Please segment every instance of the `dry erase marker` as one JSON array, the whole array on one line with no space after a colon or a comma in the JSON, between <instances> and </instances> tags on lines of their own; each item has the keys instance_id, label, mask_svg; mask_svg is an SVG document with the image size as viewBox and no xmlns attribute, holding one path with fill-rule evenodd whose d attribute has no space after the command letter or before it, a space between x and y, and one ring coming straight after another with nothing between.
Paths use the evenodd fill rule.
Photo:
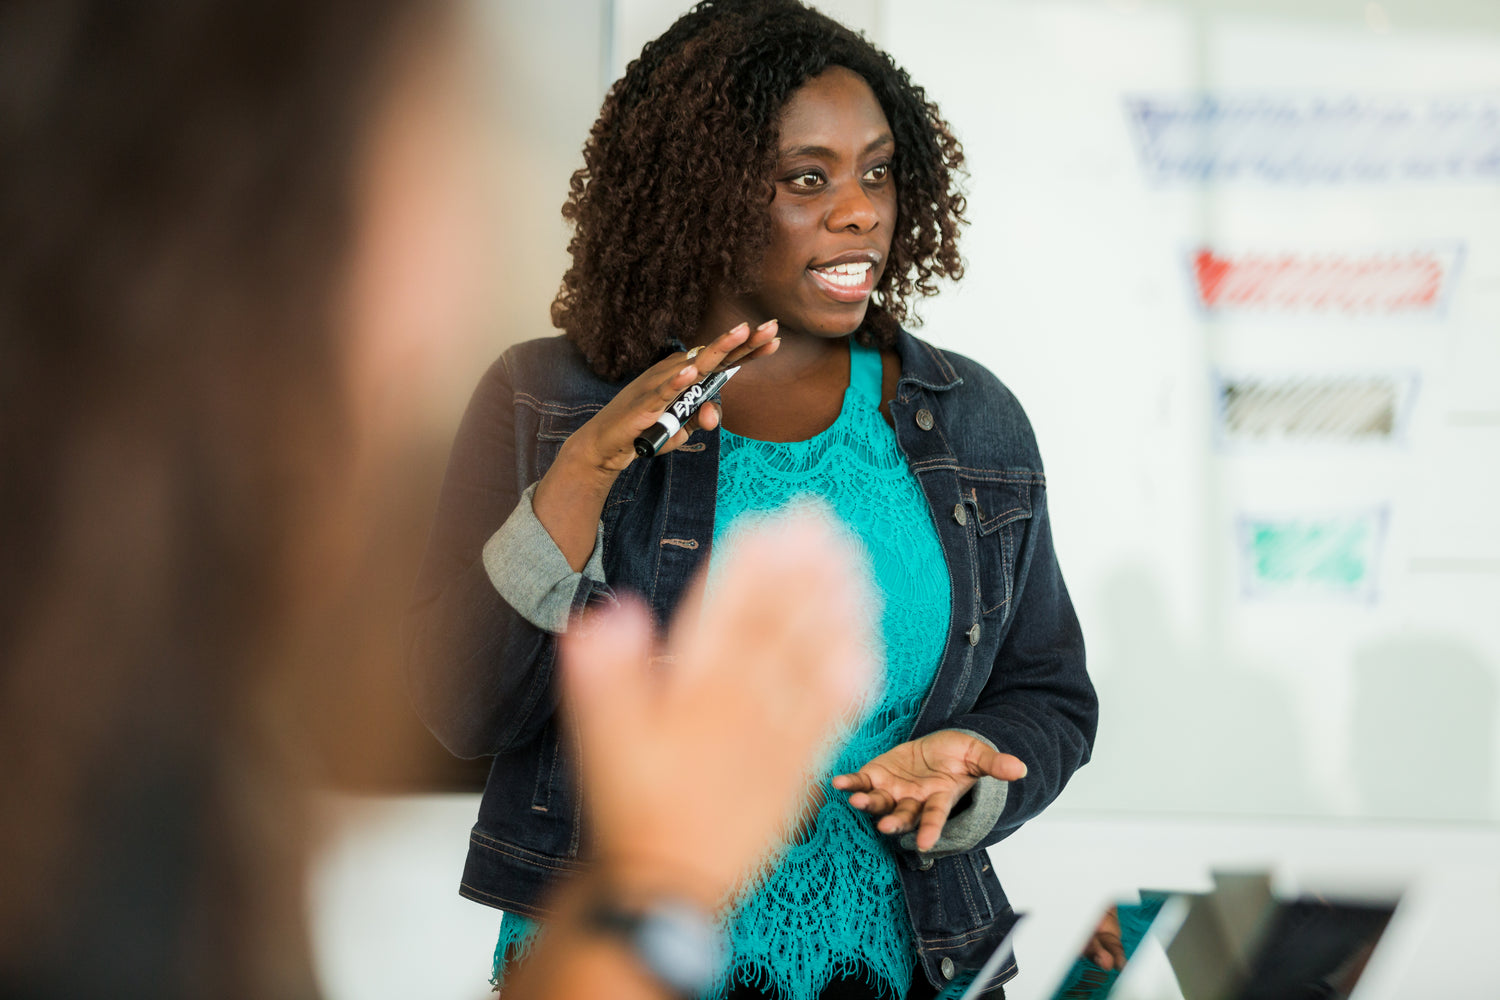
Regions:
<instances>
[{"instance_id":1,"label":"dry erase marker","mask_svg":"<svg viewBox=\"0 0 1500 1000\"><path fill-rule=\"evenodd\" d=\"M705 403L714 397L738 370L738 366L729 369L712 373L704 379L690 386L677 396L662 415L653 425L634 440L634 447L638 456L643 458L654 457L658 452Z\"/></svg>"}]
</instances>

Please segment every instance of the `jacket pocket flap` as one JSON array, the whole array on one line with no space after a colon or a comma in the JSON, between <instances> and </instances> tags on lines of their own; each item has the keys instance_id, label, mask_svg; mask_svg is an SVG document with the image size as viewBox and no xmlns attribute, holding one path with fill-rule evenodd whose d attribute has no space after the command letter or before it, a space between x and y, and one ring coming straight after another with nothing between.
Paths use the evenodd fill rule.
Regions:
<instances>
[{"instance_id":1,"label":"jacket pocket flap","mask_svg":"<svg viewBox=\"0 0 1500 1000\"><path fill-rule=\"evenodd\" d=\"M603 408L597 404L584 407L572 407L556 410L549 408L542 410L539 416L537 436L539 440L560 442L565 440Z\"/></svg>"},{"instance_id":2,"label":"jacket pocket flap","mask_svg":"<svg viewBox=\"0 0 1500 1000\"><path fill-rule=\"evenodd\" d=\"M1032 489L1039 479L1035 474L1017 471L960 475L960 487L965 501L971 505L977 517L978 534L988 536L1006 525L1018 520L1029 518L1032 513Z\"/></svg>"}]
</instances>

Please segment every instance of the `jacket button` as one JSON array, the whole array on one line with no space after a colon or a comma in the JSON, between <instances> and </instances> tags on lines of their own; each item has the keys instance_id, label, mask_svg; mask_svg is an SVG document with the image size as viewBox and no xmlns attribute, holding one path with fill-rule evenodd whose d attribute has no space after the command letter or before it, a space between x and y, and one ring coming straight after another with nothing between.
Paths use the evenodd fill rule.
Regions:
<instances>
[{"instance_id":1,"label":"jacket button","mask_svg":"<svg viewBox=\"0 0 1500 1000\"><path fill-rule=\"evenodd\" d=\"M934 420L930 411L926 409L919 409L915 415L915 421L920 428L925 431L930 431L934 425Z\"/></svg>"},{"instance_id":2,"label":"jacket button","mask_svg":"<svg viewBox=\"0 0 1500 1000\"><path fill-rule=\"evenodd\" d=\"M954 519L959 524L964 526L967 522L967 516L964 504L960 503L955 505L953 512Z\"/></svg>"},{"instance_id":3,"label":"jacket button","mask_svg":"<svg viewBox=\"0 0 1500 1000\"><path fill-rule=\"evenodd\" d=\"M953 960L949 957L944 957L940 964L940 970L944 978L950 980L954 977L955 971L955 966Z\"/></svg>"},{"instance_id":4,"label":"jacket button","mask_svg":"<svg viewBox=\"0 0 1500 1000\"><path fill-rule=\"evenodd\" d=\"M968 640L971 646L977 646L980 639L981 631L980 625L976 622L967 633Z\"/></svg>"},{"instance_id":5,"label":"jacket button","mask_svg":"<svg viewBox=\"0 0 1500 1000\"><path fill-rule=\"evenodd\" d=\"M922 855L918 863L918 869L925 871L930 870L934 864L933 860L930 856Z\"/></svg>"}]
</instances>

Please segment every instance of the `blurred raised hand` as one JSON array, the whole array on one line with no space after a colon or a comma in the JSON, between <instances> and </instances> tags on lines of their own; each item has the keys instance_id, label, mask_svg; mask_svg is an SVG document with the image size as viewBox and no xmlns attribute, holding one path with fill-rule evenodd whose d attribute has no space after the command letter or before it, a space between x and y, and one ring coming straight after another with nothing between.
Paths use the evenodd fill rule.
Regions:
<instances>
[{"instance_id":1,"label":"blurred raised hand","mask_svg":"<svg viewBox=\"0 0 1500 1000\"><path fill-rule=\"evenodd\" d=\"M848 540L836 537L812 515L779 518L747 535L727 554L710 590L700 578L675 618L664 650L656 650L648 610L634 601L600 612L562 638L562 684L568 716L580 744L585 797L602 866L632 889L686 896L710 908L724 902L739 878L770 851L805 798L807 784L840 721L854 716L873 679L867 644L858 633L868 618L862 564Z\"/></svg>"}]
</instances>

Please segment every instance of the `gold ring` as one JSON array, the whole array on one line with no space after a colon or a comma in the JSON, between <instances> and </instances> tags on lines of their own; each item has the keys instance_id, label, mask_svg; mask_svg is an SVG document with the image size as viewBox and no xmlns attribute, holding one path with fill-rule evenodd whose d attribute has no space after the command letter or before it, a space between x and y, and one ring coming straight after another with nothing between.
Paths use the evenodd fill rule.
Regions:
<instances>
[{"instance_id":1,"label":"gold ring","mask_svg":"<svg viewBox=\"0 0 1500 1000\"><path fill-rule=\"evenodd\" d=\"M700 345L693 348L687 352L685 360L691 361L693 359L703 350L703 346Z\"/></svg>"}]
</instances>

